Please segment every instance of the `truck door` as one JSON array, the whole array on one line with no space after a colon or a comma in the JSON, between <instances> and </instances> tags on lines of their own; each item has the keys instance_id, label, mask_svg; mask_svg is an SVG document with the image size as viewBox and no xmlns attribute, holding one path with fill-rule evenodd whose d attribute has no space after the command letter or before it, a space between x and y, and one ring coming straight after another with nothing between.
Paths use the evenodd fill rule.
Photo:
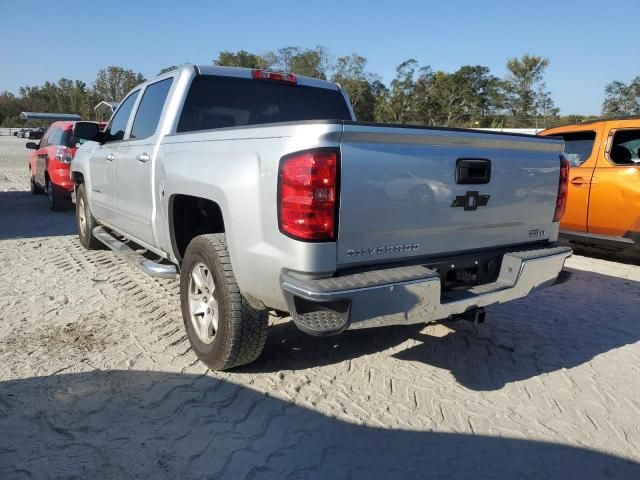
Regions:
<instances>
[{"instance_id":1,"label":"truck door","mask_svg":"<svg viewBox=\"0 0 640 480\"><path fill-rule=\"evenodd\" d=\"M140 90L136 90L129 95L120 105L105 129L106 142L96 147L93 152L90 161L90 202L94 215L101 220L113 225L116 220L115 211L115 197L116 193L115 170L119 148L122 143L132 111Z\"/></svg>"},{"instance_id":2,"label":"truck door","mask_svg":"<svg viewBox=\"0 0 640 480\"><path fill-rule=\"evenodd\" d=\"M585 125L569 132L554 133L553 136L561 136L565 141L565 150L564 154L570 164L569 183L568 204L564 215L561 221L561 229L583 232L587 232L589 200L592 180L600 148L600 138L602 138L602 125Z\"/></svg>"},{"instance_id":3,"label":"truck door","mask_svg":"<svg viewBox=\"0 0 640 480\"><path fill-rule=\"evenodd\" d=\"M590 200L589 209L588 232L619 237L631 237L640 232L640 128L629 128L629 123L611 121L606 123L607 139L603 154L599 158L595 171Z\"/></svg>"},{"instance_id":4,"label":"truck door","mask_svg":"<svg viewBox=\"0 0 640 480\"><path fill-rule=\"evenodd\" d=\"M154 200L154 178L153 173L155 153L159 138L158 127L163 110L173 79L169 78L147 85L142 94L128 138L123 142L119 148L115 172L117 191L116 199L117 221L114 225L133 237L148 244L154 244L152 225L152 219Z\"/></svg>"}]
</instances>

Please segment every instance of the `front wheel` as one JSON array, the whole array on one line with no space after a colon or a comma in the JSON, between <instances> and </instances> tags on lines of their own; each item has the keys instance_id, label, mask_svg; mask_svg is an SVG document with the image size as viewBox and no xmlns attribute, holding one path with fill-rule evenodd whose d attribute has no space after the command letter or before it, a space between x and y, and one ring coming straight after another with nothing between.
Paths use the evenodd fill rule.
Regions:
<instances>
[{"instance_id":1,"label":"front wheel","mask_svg":"<svg viewBox=\"0 0 640 480\"><path fill-rule=\"evenodd\" d=\"M268 322L267 311L254 309L241 294L233 272L224 234L210 234L196 237L187 247L182 266L180 280L180 292L182 313L188 338L193 349L200 360L213 370L224 370L250 363L258 358L265 346Z\"/></svg>"}]
</instances>

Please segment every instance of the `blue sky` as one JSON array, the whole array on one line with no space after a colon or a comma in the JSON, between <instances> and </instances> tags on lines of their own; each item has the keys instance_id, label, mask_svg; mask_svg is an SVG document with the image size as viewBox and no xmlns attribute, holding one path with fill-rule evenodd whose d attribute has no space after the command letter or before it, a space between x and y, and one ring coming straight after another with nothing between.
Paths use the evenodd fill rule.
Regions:
<instances>
[{"instance_id":1,"label":"blue sky","mask_svg":"<svg viewBox=\"0 0 640 480\"><path fill-rule=\"evenodd\" d=\"M77 78L92 84L98 70L109 65L120 65L153 77L161 67L185 62L210 63L220 50L244 50L260 52L285 46L326 46L335 57L355 52L369 58L369 69L381 75L386 83L393 77L395 65L410 57L437 70L453 71L463 64L480 64L489 66L495 75L503 76L506 58L529 53L548 57L551 63L546 76L547 86L562 113L596 114L600 112L605 83L614 80L628 81L640 73L640 0L598 2L589 0L577 2L540 0L527 2L515 1L332 1L169 1L64 1L0 0L0 59L0 90L16 91L22 85L34 85L62 77Z\"/></svg>"}]
</instances>

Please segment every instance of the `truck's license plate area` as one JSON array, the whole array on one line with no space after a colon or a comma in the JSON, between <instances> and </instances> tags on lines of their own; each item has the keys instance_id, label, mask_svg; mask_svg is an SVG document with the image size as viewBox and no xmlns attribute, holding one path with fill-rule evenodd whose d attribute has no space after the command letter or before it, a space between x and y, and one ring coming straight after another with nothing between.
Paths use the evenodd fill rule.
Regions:
<instances>
[{"instance_id":1,"label":"truck's license plate area","mask_svg":"<svg viewBox=\"0 0 640 480\"><path fill-rule=\"evenodd\" d=\"M441 288L443 293L452 290L465 289L484 284L491 283L496 281L500 270L502 255L494 255L488 256L479 256L476 258L466 258L427 264L424 266L437 272L441 280Z\"/></svg>"}]
</instances>

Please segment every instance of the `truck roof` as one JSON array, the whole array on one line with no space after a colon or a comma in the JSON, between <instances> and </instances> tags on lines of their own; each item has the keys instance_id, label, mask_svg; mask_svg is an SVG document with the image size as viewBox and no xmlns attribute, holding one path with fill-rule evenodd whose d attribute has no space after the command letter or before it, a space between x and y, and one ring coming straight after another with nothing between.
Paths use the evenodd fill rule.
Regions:
<instances>
[{"instance_id":1,"label":"truck roof","mask_svg":"<svg viewBox=\"0 0 640 480\"><path fill-rule=\"evenodd\" d=\"M241 67L232 67L212 65L196 65L187 63L176 69L177 70L195 71L196 75L212 75L234 77L251 79L254 69ZM324 88L334 90L340 90L339 85L329 81L301 75L295 74L298 85L309 86L319 88ZM175 72L175 70L158 76L150 80L144 83L154 83L156 79L164 77ZM264 71L272 71L270 70L264 69Z\"/></svg>"}]
</instances>

